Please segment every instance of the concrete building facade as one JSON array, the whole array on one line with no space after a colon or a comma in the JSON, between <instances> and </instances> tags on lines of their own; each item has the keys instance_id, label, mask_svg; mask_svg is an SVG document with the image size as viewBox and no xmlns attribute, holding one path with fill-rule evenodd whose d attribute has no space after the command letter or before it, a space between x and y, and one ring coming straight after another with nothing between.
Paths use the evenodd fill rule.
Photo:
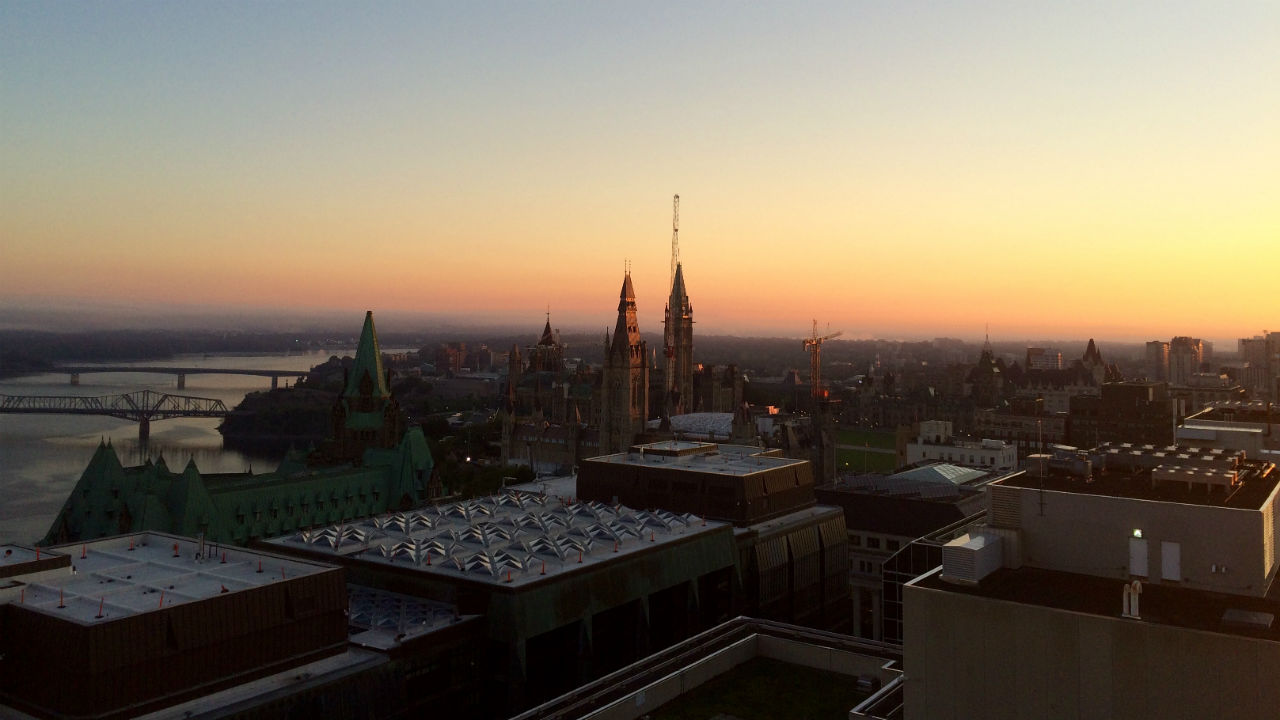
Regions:
<instances>
[{"instance_id":1,"label":"concrete building facade","mask_svg":"<svg viewBox=\"0 0 1280 720\"><path fill-rule=\"evenodd\" d=\"M816 504L811 462L782 456L781 450L688 441L663 441L633 447L627 452L588 459L582 463L575 488L581 499L607 504L621 503L638 507L661 507L734 525L744 611L754 616L837 631L847 631L850 623L849 546L841 509Z\"/></svg>"},{"instance_id":2,"label":"concrete building facade","mask_svg":"<svg viewBox=\"0 0 1280 720\"><path fill-rule=\"evenodd\" d=\"M944 545L942 567L904 585L904 718L913 719L1147 717L1176 718L1257 718L1274 716L1280 694L1269 677L1280 668L1280 628L1273 625L1280 603L1274 593L1280 520L1276 465L1237 453L1114 445L1095 450L1082 471L1020 476L989 485L987 524Z\"/></svg>"},{"instance_id":3,"label":"concrete building facade","mask_svg":"<svg viewBox=\"0 0 1280 720\"><path fill-rule=\"evenodd\" d=\"M42 549L28 565L36 573L15 573L0 583L0 701L42 717L123 719L259 676L344 652L347 645L347 595L342 571L336 567L235 547L226 548L161 533L141 533ZM42 562L61 560L61 572L43 572Z\"/></svg>"}]
</instances>

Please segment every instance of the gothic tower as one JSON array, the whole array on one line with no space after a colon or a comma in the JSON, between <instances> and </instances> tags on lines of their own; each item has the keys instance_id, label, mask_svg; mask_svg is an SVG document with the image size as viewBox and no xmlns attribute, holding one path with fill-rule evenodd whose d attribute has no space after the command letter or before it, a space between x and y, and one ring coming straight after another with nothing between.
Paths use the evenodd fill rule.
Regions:
<instances>
[{"instance_id":1,"label":"gothic tower","mask_svg":"<svg viewBox=\"0 0 1280 720\"><path fill-rule=\"evenodd\" d=\"M692 308L687 293L681 264L677 263L670 295L665 313L666 404L668 416L696 412L693 389L693 333Z\"/></svg>"},{"instance_id":2,"label":"gothic tower","mask_svg":"<svg viewBox=\"0 0 1280 720\"><path fill-rule=\"evenodd\" d=\"M971 369L967 377L970 394L978 408L986 408L995 407L999 402L1003 394L1003 379L1000 368L995 360L992 347L987 336L977 365Z\"/></svg>"},{"instance_id":3,"label":"gothic tower","mask_svg":"<svg viewBox=\"0 0 1280 720\"><path fill-rule=\"evenodd\" d=\"M625 275L620 295L617 321L612 336L606 335L606 350L602 376L602 400L600 430L600 454L623 452L629 449L634 439L643 432L648 418L649 370L647 345L641 338L638 328L635 295L629 271Z\"/></svg>"},{"instance_id":4,"label":"gothic tower","mask_svg":"<svg viewBox=\"0 0 1280 720\"><path fill-rule=\"evenodd\" d=\"M383 367L372 312L368 310L351 369L347 371L343 391L333 408L333 438L320 453L332 462L344 461L359 464L366 448L393 448L399 443L406 429L398 404L389 389L389 378Z\"/></svg>"}]
</instances>

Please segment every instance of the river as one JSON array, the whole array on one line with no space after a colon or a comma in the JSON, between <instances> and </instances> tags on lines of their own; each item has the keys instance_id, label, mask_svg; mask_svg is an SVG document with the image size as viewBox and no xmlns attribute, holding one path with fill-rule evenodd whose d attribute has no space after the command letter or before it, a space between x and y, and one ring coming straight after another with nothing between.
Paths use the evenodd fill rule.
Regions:
<instances>
[{"instance_id":1,"label":"river","mask_svg":"<svg viewBox=\"0 0 1280 720\"><path fill-rule=\"evenodd\" d=\"M152 421L146 448L139 446L137 423L105 416L0 413L0 524L0 543L30 544L43 537L101 441L109 438L126 467L162 455L171 469L178 470L192 457L202 472L240 472L252 467L255 472L274 470L282 455L253 455L224 449L218 429L219 418L180 418ZM81 385L72 386L66 373L53 373L0 380L0 395L112 395L146 389L221 400L231 409L250 392L270 389L271 378L235 375L187 375L184 391L177 389L177 375L124 373L95 373L81 375ZM233 369L306 370L335 354L327 350L301 354L277 354L182 356L165 361L146 361L111 365L226 368Z\"/></svg>"}]
</instances>

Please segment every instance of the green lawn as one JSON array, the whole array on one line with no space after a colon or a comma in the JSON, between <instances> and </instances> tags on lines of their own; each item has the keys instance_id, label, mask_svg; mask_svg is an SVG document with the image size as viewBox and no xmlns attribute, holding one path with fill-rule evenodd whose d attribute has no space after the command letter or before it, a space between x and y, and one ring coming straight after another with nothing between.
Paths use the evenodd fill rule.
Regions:
<instances>
[{"instance_id":1,"label":"green lawn","mask_svg":"<svg viewBox=\"0 0 1280 720\"><path fill-rule=\"evenodd\" d=\"M895 433L851 428L839 428L837 432L837 445L855 445L859 446L868 445L874 448L894 449L896 445L896 438Z\"/></svg>"},{"instance_id":2,"label":"green lawn","mask_svg":"<svg viewBox=\"0 0 1280 720\"><path fill-rule=\"evenodd\" d=\"M892 473L896 468L897 454L871 451L836 449L836 456L837 472L860 472L864 471L871 472Z\"/></svg>"},{"instance_id":3,"label":"green lawn","mask_svg":"<svg viewBox=\"0 0 1280 720\"><path fill-rule=\"evenodd\" d=\"M651 714L652 720L707 720L723 713L744 720L847 719L849 710L866 697L855 689L855 678L786 663L768 658L759 657L750 660L734 669L705 683L675 700L660 707Z\"/></svg>"}]
</instances>

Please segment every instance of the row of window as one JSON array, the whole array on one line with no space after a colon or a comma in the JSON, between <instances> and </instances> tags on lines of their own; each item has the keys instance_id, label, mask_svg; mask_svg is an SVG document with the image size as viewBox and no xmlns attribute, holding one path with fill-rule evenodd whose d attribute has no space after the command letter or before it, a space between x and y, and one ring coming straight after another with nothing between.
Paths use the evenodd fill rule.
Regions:
<instances>
[{"instance_id":1,"label":"row of window","mask_svg":"<svg viewBox=\"0 0 1280 720\"><path fill-rule=\"evenodd\" d=\"M883 548L890 552L895 552L900 549L900 540L889 538L882 538L881 536L868 534L864 535L859 533L849 532L849 543L852 548L864 547L874 550L881 550L883 540Z\"/></svg>"},{"instance_id":2,"label":"row of window","mask_svg":"<svg viewBox=\"0 0 1280 720\"><path fill-rule=\"evenodd\" d=\"M329 501L328 506L332 509L337 509L341 506L345 509L350 509L353 503L349 500L344 502L336 499ZM280 511L278 507L273 507L267 511L270 519L279 519ZM236 514L236 523L240 525L245 524L246 514L242 511ZM300 513L304 517L309 515L309 504L305 502L301 504ZM290 503L285 511L288 518L295 515L296 506ZM252 518L254 523L260 522L263 514L261 510L252 512ZM321 501L316 503L316 511L323 514L325 509L325 502ZM365 496L361 493L360 500L360 506L364 508ZM375 491L372 498L377 501L379 494ZM358 515L370 513L358 513Z\"/></svg>"},{"instance_id":3,"label":"row of window","mask_svg":"<svg viewBox=\"0 0 1280 720\"><path fill-rule=\"evenodd\" d=\"M930 459L945 460L949 462L965 462L965 457L962 452L959 457L953 457L953 453L949 452L943 458L943 453L939 451L936 458L931 458L930 453L926 451L924 454L925 459ZM967 461L971 465L983 464L981 465L991 466L995 464L995 456L990 456L982 457L975 459L977 456L970 454Z\"/></svg>"}]
</instances>

